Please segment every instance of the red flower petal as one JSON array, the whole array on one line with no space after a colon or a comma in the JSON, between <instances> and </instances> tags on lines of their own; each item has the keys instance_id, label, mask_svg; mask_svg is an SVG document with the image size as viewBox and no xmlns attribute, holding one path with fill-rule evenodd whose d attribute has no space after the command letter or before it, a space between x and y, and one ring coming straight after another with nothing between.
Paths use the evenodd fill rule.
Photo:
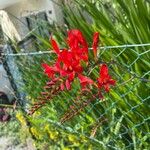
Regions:
<instances>
[{"instance_id":1,"label":"red flower petal","mask_svg":"<svg viewBox=\"0 0 150 150\"><path fill-rule=\"evenodd\" d=\"M74 30L69 30L68 33L68 43L71 48L75 47L73 48L75 48L79 47L79 43L80 44L85 47L89 47L87 45L87 43L84 37L83 36L81 31L77 29L72 29Z\"/></svg>"},{"instance_id":2,"label":"red flower petal","mask_svg":"<svg viewBox=\"0 0 150 150\"><path fill-rule=\"evenodd\" d=\"M60 70L60 69L56 63L54 66L49 66L48 64L44 63L43 62L42 66L44 69L44 73L49 77L53 77L54 74L61 71Z\"/></svg>"},{"instance_id":3,"label":"red flower petal","mask_svg":"<svg viewBox=\"0 0 150 150\"><path fill-rule=\"evenodd\" d=\"M78 57L83 60L87 61L88 59L88 45L86 41L81 32L82 31L80 31L76 29L68 31L68 37L67 41L69 46L75 57Z\"/></svg>"},{"instance_id":4,"label":"red flower petal","mask_svg":"<svg viewBox=\"0 0 150 150\"><path fill-rule=\"evenodd\" d=\"M80 83L82 87L83 88L88 85L91 84L95 83L93 82L94 81L89 78L80 74L78 76Z\"/></svg>"},{"instance_id":5,"label":"red flower petal","mask_svg":"<svg viewBox=\"0 0 150 150\"><path fill-rule=\"evenodd\" d=\"M68 79L69 81L73 81L75 77L75 72L73 72L68 75Z\"/></svg>"},{"instance_id":6,"label":"red flower petal","mask_svg":"<svg viewBox=\"0 0 150 150\"><path fill-rule=\"evenodd\" d=\"M52 77L54 74L54 70L53 72L51 68L48 64L44 63L42 65L43 69L44 67L44 72L48 77Z\"/></svg>"},{"instance_id":7,"label":"red flower petal","mask_svg":"<svg viewBox=\"0 0 150 150\"><path fill-rule=\"evenodd\" d=\"M52 47L56 54L59 54L60 52L60 50L56 41L51 37L50 42L51 40Z\"/></svg>"},{"instance_id":8,"label":"red flower petal","mask_svg":"<svg viewBox=\"0 0 150 150\"><path fill-rule=\"evenodd\" d=\"M108 76L108 68L106 64L102 64L102 66L100 68L100 77L102 78L106 78L104 77Z\"/></svg>"},{"instance_id":9,"label":"red flower petal","mask_svg":"<svg viewBox=\"0 0 150 150\"><path fill-rule=\"evenodd\" d=\"M108 83L112 85L115 85L116 81L112 79L111 80L110 78Z\"/></svg>"},{"instance_id":10,"label":"red flower petal","mask_svg":"<svg viewBox=\"0 0 150 150\"><path fill-rule=\"evenodd\" d=\"M110 75L108 73L108 68L106 64L103 64L100 69L100 77L98 79L98 87L101 88L99 89L104 88L105 91L108 92L110 91L110 85L115 85L116 81L112 79Z\"/></svg>"}]
</instances>

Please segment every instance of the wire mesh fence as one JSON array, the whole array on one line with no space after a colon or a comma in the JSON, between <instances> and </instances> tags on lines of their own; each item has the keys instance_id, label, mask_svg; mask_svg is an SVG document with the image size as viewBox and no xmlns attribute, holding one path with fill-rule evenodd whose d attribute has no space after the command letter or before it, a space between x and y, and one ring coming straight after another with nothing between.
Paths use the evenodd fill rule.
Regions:
<instances>
[{"instance_id":1,"label":"wire mesh fence","mask_svg":"<svg viewBox=\"0 0 150 150\"><path fill-rule=\"evenodd\" d=\"M136 44L134 45L129 45L111 46L101 47L98 56L99 60L96 62L100 64L104 62L109 66L111 76L117 81L116 87L115 85L109 94L106 93L103 100L96 99L92 102L80 97L78 84L74 82L73 89L69 92L61 92L55 97L47 102L44 106L37 110L41 114L31 116L29 117L32 125L34 125L33 121L38 122L46 122L52 124L56 130L60 129L66 132L74 133L80 136L82 135L96 143L104 149L108 148L113 149L119 149L148 148L150 137L149 127L150 119L149 106L150 93L149 95L150 87L150 66L149 62L150 54L150 44ZM26 109L28 111L32 105L40 99L41 94L44 90L44 87L48 79L44 74L41 65L43 62L52 63L55 56L51 51L41 52L19 53L15 54L11 53L3 54L3 62L9 72L9 76L15 86L12 92L23 93L23 97L18 98L23 101ZM94 68L94 64L90 62L91 70ZM43 127L41 123L39 128ZM95 76L99 73L95 72ZM62 122L63 119L67 121ZM76 97L79 97L77 100Z\"/></svg>"}]
</instances>

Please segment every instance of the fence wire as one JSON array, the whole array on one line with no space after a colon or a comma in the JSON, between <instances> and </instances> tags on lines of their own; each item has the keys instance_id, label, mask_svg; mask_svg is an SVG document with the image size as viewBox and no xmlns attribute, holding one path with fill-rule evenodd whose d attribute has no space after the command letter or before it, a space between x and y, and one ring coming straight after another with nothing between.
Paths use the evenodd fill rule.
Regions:
<instances>
[{"instance_id":1,"label":"fence wire","mask_svg":"<svg viewBox=\"0 0 150 150\"><path fill-rule=\"evenodd\" d=\"M34 120L44 121L51 124L57 129L76 134L79 136L83 135L92 141L99 144L103 149L109 148L112 149L145 149L149 147L150 137L150 130L149 126L150 120L150 111L149 113L150 105L150 65L149 61L150 55L150 44L137 44L133 45L129 45L111 46L101 47L99 53L99 63L106 62L109 66L110 74L117 82L116 86L112 88L111 92L105 95L105 99L103 101L98 99L91 103L78 115L63 124L59 123L61 118L71 105L79 109L78 105L74 101L78 89L67 93L63 93L59 95L52 101L47 104L39 110L40 115L34 115ZM16 89L18 93L24 93L25 96L27 109L35 102L36 102L45 85L47 78L44 74L41 65L44 62L48 63L53 61L54 55L48 51L44 52L22 53L12 54L11 52L3 54L3 63L7 65L9 72L10 80L14 80L14 84L19 85Z\"/></svg>"}]
</instances>

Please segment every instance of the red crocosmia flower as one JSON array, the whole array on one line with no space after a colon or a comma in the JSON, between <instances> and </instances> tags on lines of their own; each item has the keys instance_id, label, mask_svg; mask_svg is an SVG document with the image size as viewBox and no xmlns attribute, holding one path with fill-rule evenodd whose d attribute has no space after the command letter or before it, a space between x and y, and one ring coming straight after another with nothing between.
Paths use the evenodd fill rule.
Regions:
<instances>
[{"instance_id":1,"label":"red crocosmia flower","mask_svg":"<svg viewBox=\"0 0 150 150\"><path fill-rule=\"evenodd\" d=\"M60 55L58 59L58 62L62 62L64 66L63 66L65 70L69 67L72 68L70 67L71 65L72 60L72 56L71 52L70 52L67 50L62 50L62 53L61 51Z\"/></svg>"},{"instance_id":2,"label":"red crocosmia flower","mask_svg":"<svg viewBox=\"0 0 150 150\"><path fill-rule=\"evenodd\" d=\"M110 75L108 73L108 68L106 64L103 64L100 68L100 77L98 79L98 87L101 88L99 89L104 88L105 91L108 92L110 91L110 85L115 85L116 81L112 79Z\"/></svg>"},{"instance_id":3,"label":"red crocosmia flower","mask_svg":"<svg viewBox=\"0 0 150 150\"><path fill-rule=\"evenodd\" d=\"M68 75L68 79L69 81L73 81L75 77L75 72L73 72Z\"/></svg>"},{"instance_id":4,"label":"red crocosmia flower","mask_svg":"<svg viewBox=\"0 0 150 150\"><path fill-rule=\"evenodd\" d=\"M74 70L76 73L80 73L84 70L83 69L80 63L80 60L78 60L74 58L72 53L70 51L64 50L60 53L60 57L58 58L58 62L62 62L63 66L63 70L64 70L69 73L73 72Z\"/></svg>"},{"instance_id":5,"label":"red crocosmia flower","mask_svg":"<svg viewBox=\"0 0 150 150\"><path fill-rule=\"evenodd\" d=\"M56 54L59 55L60 51L60 50L56 41L55 41L51 36L50 41L52 45L52 47Z\"/></svg>"},{"instance_id":6,"label":"red crocosmia flower","mask_svg":"<svg viewBox=\"0 0 150 150\"><path fill-rule=\"evenodd\" d=\"M88 45L86 41L81 32L82 31L80 31L76 29L68 31L68 37L67 42L69 46L71 51L72 51L73 54L76 59L80 59L81 61L81 59L85 61L88 61Z\"/></svg>"},{"instance_id":7,"label":"red crocosmia flower","mask_svg":"<svg viewBox=\"0 0 150 150\"><path fill-rule=\"evenodd\" d=\"M69 30L68 33L68 39L67 40L69 45L71 49L82 47L86 47L87 49L88 45L84 37L83 36L81 31L76 29L72 29L74 30Z\"/></svg>"},{"instance_id":8,"label":"red crocosmia flower","mask_svg":"<svg viewBox=\"0 0 150 150\"><path fill-rule=\"evenodd\" d=\"M72 69L77 73L82 73L83 72L83 68L78 60L76 61L77 60L73 60L72 63Z\"/></svg>"},{"instance_id":9,"label":"red crocosmia flower","mask_svg":"<svg viewBox=\"0 0 150 150\"><path fill-rule=\"evenodd\" d=\"M89 78L80 74L78 76L82 89L84 89L87 85L95 83L92 81L94 80L92 80Z\"/></svg>"},{"instance_id":10,"label":"red crocosmia flower","mask_svg":"<svg viewBox=\"0 0 150 150\"><path fill-rule=\"evenodd\" d=\"M44 69L44 73L49 77L53 77L55 73L56 69L55 71L55 68L52 67L47 64L43 63L42 66Z\"/></svg>"},{"instance_id":11,"label":"red crocosmia flower","mask_svg":"<svg viewBox=\"0 0 150 150\"><path fill-rule=\"evenodd\" d=\"M93 81L89 78L82 75L81 75L83 72L83 68L88 62L88 45L85 39L80 31L76 29L68 31L68 35L67 42L69 46L69 50L66 49L62 50L61 51L56 41L51 37L50 40L52 47L57 56L56 62L51 66L50 66L47 64L42 64L42 66L46 75L53 80L53 78L57 77L62 81L60 85L60 89L62 90L66 87L67 91L71 89L71 84L73 81L76 75L77 75L80 81L82 87L84 87L88 85L89 84L93 84ZM96 50L98 43L98 33L95 33L93 43L93 48L96 52Z\"/></svg>"},{"instance_id":12,"label":"red crocosmia flower","mask_svg":"<svg viewBox=\"0 0 150 150\"><path fill-rule=\"evenodd\" d=\"M97 57L97 49L99 42L99 32L95 32L93 36L93 42L92 46L94 54L95 60Z\"/></svg>"}]
</instances>

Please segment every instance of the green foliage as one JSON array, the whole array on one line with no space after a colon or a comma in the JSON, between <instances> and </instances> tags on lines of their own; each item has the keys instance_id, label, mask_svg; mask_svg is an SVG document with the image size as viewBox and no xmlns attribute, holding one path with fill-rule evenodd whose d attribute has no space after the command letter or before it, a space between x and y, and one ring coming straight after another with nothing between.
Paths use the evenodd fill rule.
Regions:
<instances>
[{"instance_id":1,"label":"green foliage","mask_svg":"<svg viewBox=\"0 0 150 150\"><path fill-rule=\"evenodd\" d=\"M80 89L78 81L74 81L72 90L69 92L63 92L55 97L43 107L36 112L36 114L28 118L31 123L32 132L40 144L41 143L47 143L51 140L50 144L55 145L50 148L56 149L57 146L62 149L66 147L73 149L80 146L87 149L92 146L93 150L97 144L109 149L148 149L149 127L148 123L149 119L149 86L149 59L150 55L149 50L150 46L130 47L125 46L122 48L100 48L99 55L99 63L104 62L108 63L111 75L117 80L117 85L109 94L105 95L105 99L102 101L96 100L88 105L84 110L61 126L59 126L59 122L65 113L70 105L79 108L74 101L77 96ZM120 0L115 0L106 2L101 0L97 1L89 0L75 0L74 5L71 6L64 4L63 9L66 24L63 28L58 25L50 26L50 30L54 33L55 37L63 48L66 44L64 39L67 29L77 28L81 30L91 46L92 40L92 35L94 31L99 31L101 35L101 46L115 45L136 44L150 43L149 37L150 33L150 3L143 0L128 0L124 1ZM23 77L27 85L24 89L28 96L30 103L36 102L38 97L44 86L47 79L42 73L41 64L44 61L51 64L55 58L53 54L42 54L38 56L21 56L17 61L23 74ZM89 143L83 144L84 140L69 142L69 136L72 136L73 131L77 132L84 137L91 137L88 141ZM43 50L48 48L48 39L36 34L38 40L44 44L42 46L39 42L37 45ZM97 68L91 63L91 68L90 72L96 79L98 75ZM60 127L67 127L67 131L71 133L67 136L64 128L60 131ZM85 100L82 96L80 102ZM56 141L59 141L57 145L56 147ZM97 142L102 142L101 144Z\"/></svg>"},{"instance_id":2,"label":"green foliage","mask_svg":"<svg viewBox=\"0 0 150 150\"><path fill-rule=\"evenodd\" d=\"M102 0L96 1L92 1L76 0L74 3L75 11L71 11L74 10L69 6L68 5L64 5L64 7L65 19L69 28L77 28L83 31L86 36L91 35L94 29L94 31L100 31L102 37L105 41L106 46L107 45L122 44L127 44L141 43L141 44L150 42L148 37L150 30L149 31L150 25L149 27L150 15L150 5L149 3L142 0L137 0L133 1L127 0L128 1L115 0L107 2ZM92 20L92 24L88 24L87 15ZM84 13L82 12L87 12L83 15Z\"/></svg>"},{"instance_id":3,"label":"green foliage","mask_svg":"<svg viewBox=\"0 0 150 150\"><path fill-rule=\"evenodd\" d=\"M28 138L30 141L30 143L34 141L31 140L31 136L30 134L27 126L25 126L25 121L22 115L23 114L16 110L15 112L11 110L13 109L11 108L7 108L7 112L10 114L11 118L8 122L0 122L0 135L1 141L0 148L3 149L3 147L7 147L5 148L11 147L12 149L16 148L17 149L27 148L28 142L27 143ZM2 143L2 140L4 140L4 143ZM16 116L18 117L16 120ZM2 145L3 144L5 145Z\"/></svg>"}]
</instances>

